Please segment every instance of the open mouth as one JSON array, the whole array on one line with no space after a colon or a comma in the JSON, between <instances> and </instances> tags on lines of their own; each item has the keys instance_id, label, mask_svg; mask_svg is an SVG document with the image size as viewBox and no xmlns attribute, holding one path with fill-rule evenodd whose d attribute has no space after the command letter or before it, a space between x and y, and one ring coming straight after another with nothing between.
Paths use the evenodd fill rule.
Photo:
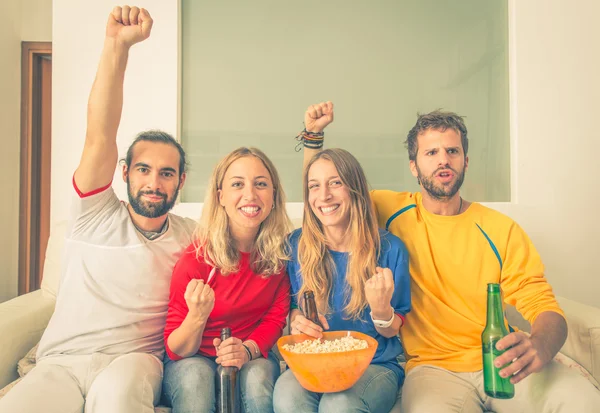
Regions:
<instances>
[{"instance_id":1,"label":"open mouth","mask_svg":"<svg viewBox=\"0 0 600 413\"><path fill-rule=\"evenodd\" d=\"M443 181L446 181L450 180L454 177L454 173L452 171L448 170L444 170L435 175Z\"/></svg>"},{"instance_id":2,"label":"open mouth","mask_svg":"<svg viewBox=\"0 0 600 413\"><path fill-rule=\"evenodd\" d=\"M259 215L261 208L257 206L246 206L239 208L239 210L242 214L243 215L249 218L253 218Z\"/></svg>"},{"instance_id":3,"label":"open mouth","mask_svg":"<svg viewBox=\"0 0 600 413\"><path fill-rule=\"evenodd\" d=\"M334 205L325 207L320 207L318 208L321 212L324 215L328 215L333 213L341 206L338 204Z\"/></svg>"}]
</instances>

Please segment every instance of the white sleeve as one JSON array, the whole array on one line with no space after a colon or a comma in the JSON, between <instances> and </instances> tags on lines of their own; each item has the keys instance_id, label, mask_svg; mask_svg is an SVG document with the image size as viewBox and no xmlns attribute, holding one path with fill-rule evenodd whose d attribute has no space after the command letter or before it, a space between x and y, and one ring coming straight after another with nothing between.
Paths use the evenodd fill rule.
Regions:
<instances>
[{"instance_id":1,"label":"white sleeve","mask_svg":"<svg viewBox=\"0 0 600 413\"><path fill-rule=\"evenodd\" d=\"M74 181L73 188L70 213L68 218L67 237L72 238L80 238L89 239L90 232L94 232L99 226L105 226L114 216L117 211L120 207L120 202L115 193L111 185L107 187L96 190L86 194L82 194L78 189Z\"/></svg>"}]
</instances>

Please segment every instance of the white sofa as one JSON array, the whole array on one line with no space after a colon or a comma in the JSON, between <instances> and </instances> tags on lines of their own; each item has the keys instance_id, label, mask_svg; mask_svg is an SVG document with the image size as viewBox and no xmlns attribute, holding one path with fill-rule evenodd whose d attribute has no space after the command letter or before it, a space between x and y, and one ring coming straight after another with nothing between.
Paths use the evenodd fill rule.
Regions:
<instances>
[{"instance_id":1,"label":"white sofa","mask_svg":"<svg viewBox=\"0 0 600 413\"><path fill-rule=\"evenodd\" d=\"M0 304L0 375L0 389L18 379L17 364L39 341L53 312L60 271L60 265L64 235L64 223L59 223L52 228L44 265L44 277L41 290L21 296ZM559 297L559 302L566 314L569 328L569 336L561 352L576 361L600 383L600 309ZM527 331L528 325L513 308L507 311L509 323ZM166 413L171 409L157 407L156 412ZM399 413L401 409L398 402L391 413Z\"/></svg>"}]
</instances>

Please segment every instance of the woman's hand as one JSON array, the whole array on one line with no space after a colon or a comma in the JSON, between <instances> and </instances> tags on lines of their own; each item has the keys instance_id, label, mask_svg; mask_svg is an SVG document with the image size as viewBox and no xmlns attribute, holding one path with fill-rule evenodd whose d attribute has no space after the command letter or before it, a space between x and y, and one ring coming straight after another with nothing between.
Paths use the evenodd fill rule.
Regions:
<instances>
[{"instance_id":1,"label":"woman's hand","mask_svg":"<svg viewBox=\"0 0 600 413\"><path fill-rule=\"evenodd\" d=\"M391 309L391 299L395 289L393 275L391 269L377 267L377 273L365 282L365 295L368 303L371 309L372 317L378 320L389 320L393 313Z\"/></svg>"},{"instance_id":2,"label":"woman's hand","mask_svg":"<svg viewBox=\"0 0 600 413\"><path fill-rule=\"evenodd\" d=\"M323 334L322 335L323 330L321 327L309 320L300 313L295 317L291 323L290 327L290 331L292 335L299 334L305 334L315 338L322 338ZM326 319L323 315L319 314L319 319L326 330L328 330L329 326Z\"/></svg>"},{"instance_id":3,"label":"woman's hand","mask_svg":"<svg viewBox=\"0 0 600 413\"><path fill-rule=\"evenodd\" d=\"M329 101L315 104L308 107L305 113L304 119L306 131L319 133L323 131L327 125L333 122L334 116L333 103Z\"/></svg>"},{"instance_id":4,"label":"woman's hand","mask_svg":"<svg viewBox=\"0 0 600 413\"><path fill-rule=\"evenodd\" d=\"M225 366L234 366L241 369L244 364L250 361L248 354L243 345L241 340L235 337L231 337L222 342L220 338L213 339L213 344L217 351L216 363Z\"/></svg>"},{"instance_id":5,"label":"woman's hand","mask_svg":"<svg viewBox=\"0 0 600 413\"><path fill-rule=\"evenodd\" d=\"M196 279L192 279L188 284L184 294L184 298L188 307L188 316L193 318L195 320L199 320L205 323L214 307L215 299L214 292L211 287L204 283L203 280Z\"/></svg>"}]
</instances>

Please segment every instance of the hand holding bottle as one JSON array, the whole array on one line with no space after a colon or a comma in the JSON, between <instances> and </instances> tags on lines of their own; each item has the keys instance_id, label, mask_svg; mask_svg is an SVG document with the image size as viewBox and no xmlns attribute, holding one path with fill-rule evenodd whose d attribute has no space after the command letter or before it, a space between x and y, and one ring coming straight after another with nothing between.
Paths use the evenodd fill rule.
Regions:
<instances>
[{"instance_id":1,"label":"hand holding bottle","mask_svg":"<svg viewBox=\"0 0 600 413\"><path fill-rule=\"evenodd\" d=\"M293 318L291 325L291 334L305 334L315 338L322 338L324 329L329 329L329 326L325 317L319 314L314 296L314 292L310 290L305 290L303 296L303 315L299 310L295 310L292 314L296 314Z\"/></svg>"},{"instance_id":2,"label":"hand holding bottle","mask_svg":"<svg viewBox=\"0 0 600 413\"><path fill-rule=\"evenodd\" d=\"M238 338L234 337L230 337L223 341L219 338L213 339L213 344L217 350L216 354L217 356L216 363L225 366L233 366L239 369L246 363L250 361L247 353L243 346L242 341Z\"/></svg>"},{"instance_id":3,"label":"hand holding bottle","mask_svg":"<svg viewBox=\"0 0 600 413\"><path fill-rule=\"evenodd\" d=\"M501 351L507 349L503 354L497 357L494 363L497 368L505 366L499 373L501 377L510 378L511 383L515 384L521 381L529 375L540 371L553 358L543 353L543 346L533 338L522 332L513 332L504 337L496 343L496 349Z\"/></svg>"},{"instance_id":4,"label":"hand holding bottle","mask_svg":"<svg viewBox=\"0 0 600 413\"><path fill-rule=\"evenodd\" d=\"M320 326L309 320L303 315L299 312L297 316L293 320L290 326L292 335L299 334L305 334L310 336L314 338L322 338L323 336L322 331L330 329L326 319L323 315L319 314L318 317L323 327Z\"/></svg>"}]
</instances>

